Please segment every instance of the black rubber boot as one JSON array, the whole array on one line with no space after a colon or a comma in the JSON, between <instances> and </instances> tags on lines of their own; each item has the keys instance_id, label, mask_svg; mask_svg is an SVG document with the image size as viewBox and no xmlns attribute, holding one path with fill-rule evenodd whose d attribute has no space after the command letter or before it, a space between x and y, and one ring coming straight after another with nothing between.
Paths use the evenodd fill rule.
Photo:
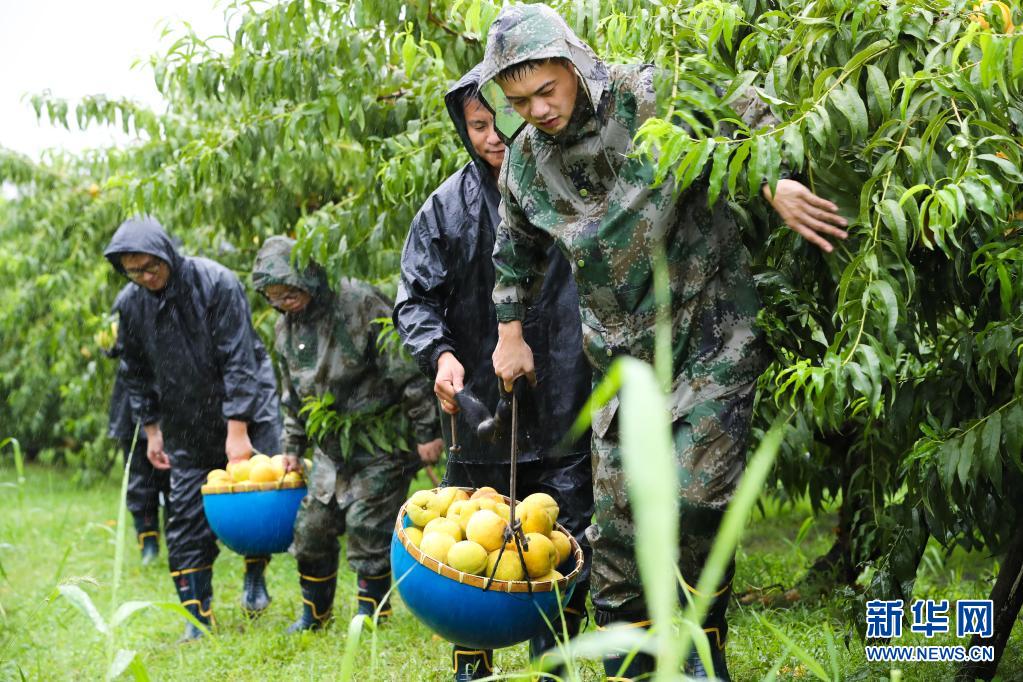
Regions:
<instances>
[{"instance_id":1,"label":"black rubber boot","mask_svg":"<svg viewBox=\"0 0 1023 682\"><path fill-rule=\"evenodd\" d=\"M245 572L243 584L243 591L241 604L246 616L253 617L257 616L269 606L271 599L266 587L264 575L266 567L270 560L269 555L259 557L245 557Z\"/></svg>"},{"instance_id":2,"label":"black rubber boot","mask_svg":"<svg viewBox=\"0 0 1023 682\"><path fill-rule=\"evenodd\" d=\"M467 682L488 677L493 674L493 650L467 649L456 645L453 649L453 669L455 682Z\"/></svg>"},{"instance_id":3,"label":"black rubber boot","mask_svg":"<svg viewBox=\"0 0 1023 682\"><path fill-rule=\"evenodd\" d=\"M529 656L537 665L537 669L562 678L566 677L566 669L564 663L548 667L544 666L544 658L550 652L556 652L559 644L562 640L565 630L569 639L574 638L580 631L584 613L572 606L566 606L563 610L563 618L552 623L553 630L547 630L540 635L529 640ZM540 680L545 678L538 676L533 680Z\"/></svg>"},{"instance_id":4,"label":"black rubber boot","mask_svg":"<svg viewBox=\"0 0 1023 682\"><path fill-rule=\"evenodd\" d=\"M138 533L138 541L141 554L141 565L146 566L154 562L157 558L159 554L159 531L146 531Z\"/></svg>"},{"instance_id":5,"label":"black rubber boot","mask_svg":"<svg viewBox=\"0 0 1023 682\"><path fill-rule=\"evenodd\" d=\"M392 614L392 610L390 606L388 592L391 586L391 572L377 576L358 575L358 593L357 597L358 603L357 615L365 615L371 619L376 615L378 606L380 607L379 614L379 620L383 620Z\"/></svg>"},{"instance_id":6,"label":"black rubber boot","mask_svg":"<svg viewBox=\"0 0 1023 682\"><path fill-rule=\"evenodd\" d=\"M303 607L302 612L298 619L288 627L287 633L295 633L307 630L318 630L324 628L331 616L337 581L337 567L336 563L332 566L306 566L300 563L299 568Z\"/></svg>"},{"instance_id":7,"label":"black rubber boot","mask_svg":"<svg viewBox=\"0 0 1023 682\"><path fill-rule=\"evenodd\" d=\"M208 567L200 569L187 569L171 573L182 606L186 609L201 623L209 629L212 623L211 601L213 592L212 585L212 569ZM205 633L189 621L181 638L178 643L188 642L204 637Z\"/></svg>"},{"instance_id":8,"label":"black rubber boot","mask_svg":"<svg viewBox=\"0 0 1023 682\"><path fill-rule=\"evenodd\" d=\"M615 682L623 682L647 680L652 678L656 667L656 658L643 652L636 652L631 661L623 668L626 660L629 656L629 652L606 655L603 660L603 664L607 680ZM642 611L619 612L596 609L594 617L599 630L615 624L622 626L644 628L649 627L650 622L647 618L646 613Z\"/></svg>"}]
</instances>

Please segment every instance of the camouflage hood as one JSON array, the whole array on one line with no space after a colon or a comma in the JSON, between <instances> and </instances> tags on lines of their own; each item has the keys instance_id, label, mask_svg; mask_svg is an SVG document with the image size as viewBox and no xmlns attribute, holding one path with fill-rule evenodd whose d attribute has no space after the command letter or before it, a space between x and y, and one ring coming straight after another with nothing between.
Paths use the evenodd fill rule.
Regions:
<instances>
[{"instance_id":1,"label":"camouflage hood","mask_svg":"<svg viewBox=\"0 0 1023 682\"><path fill-rule=\"evenodd\" d=\"M256 256L251 275L252 285L264 296L266 288L276 284L291 286L302 290L312 295L314 300L320 300L329 290L326 274L318 265L311 263L301 271L291 264L291 253L296 241L286 237L275 236L266 240Z\"/></svg>"},{"instance_id":2,"label":"camouflage hood","mask_svg":"<svg viewBox=\"0 0 1023 682\"><path fill-rule=\"evenodd\" d=\"M581 79L593 110L597 109L609 81L609 73L605 64L596 55L590 46L580 39L559 14L545 4L507 6L501 11L489 29L484 60L480 66L479 80L483 98L495 113L495 121L499 131L506 140L512 140L525 125L525 121L514 111L493 79L504 69L524 61L560 58L571 61Z\"/></svg>"}]
</instances>

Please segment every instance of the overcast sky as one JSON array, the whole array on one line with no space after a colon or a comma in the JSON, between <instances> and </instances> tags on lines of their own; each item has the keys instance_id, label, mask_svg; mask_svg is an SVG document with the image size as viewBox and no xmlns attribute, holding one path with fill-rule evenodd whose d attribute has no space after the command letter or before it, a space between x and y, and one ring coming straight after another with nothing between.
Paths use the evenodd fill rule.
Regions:
<instances>
[{"instance_id":1,"label":"overcast sky","mask_svg":"<svg viewBox=\"0 0 1023 682\"><path fill-rule=\"evenodd\" d=\"M161 28L168 19L175 28L187 20L201 37L224 33L223 2L207 0L0 0L0 145L37 158L43 149L54 147L76 150L128 141L118 128L77 129L73 114L69 116L71 131L37 122L29 100L22 96L47 90L74 103L84 95L97 94L135 99L162 111L162 105L148 66L131 67L136 58L148 63L148 56L169 46L171 38L160 39Z\"/></svg>"}]
</instances>

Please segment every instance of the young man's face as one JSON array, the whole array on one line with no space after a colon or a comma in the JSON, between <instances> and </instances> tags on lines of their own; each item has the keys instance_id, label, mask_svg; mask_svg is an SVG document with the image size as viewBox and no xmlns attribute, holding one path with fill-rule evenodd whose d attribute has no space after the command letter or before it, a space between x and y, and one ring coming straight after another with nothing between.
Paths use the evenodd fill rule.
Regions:
<instances>
[{"instance_id":1,"label":"young man's face","mask_svg":"<svg viewBox=\"0 0 1023 682\"><path fill-rule=\"evenodd\" d=\"M462 105L471 144L478 155L494 170L498 170L504 158L506 148L496 131L493 114L476 98L467 98Z\"/></svg>"},{"instance_id":2,"label":"young man's face","mask_svg":"<svg viewBox=\"0 0 1023 682\"><path fill-rule=\"evenodd\" d=\"M126 253L121 256L120 263L126 274L132 281L152 292L158 292L164 289L170 277L170 267L166 262L150 254L138 253Z\"/></svg>"},{"instance_id":3,"label":"young man's face","mask_svg":"<svg viewBox=\"0 0 1023 682\"><path fill-rule=\"evenodd\" d=\"M276 309L285 313L297 313L303 311L312 299L311 295L307 292L301 289L282 284L274 284L265 288L263 292L270 304Z\"/></svg>"},{"instance_id":4,"label":"young man's face","mask_svg":"<svg viewBox=\"0 0 1023 682\"><path fill-rule=\"evenodd\" d=\"M567 125L574 109L578 90L578 80L574 69L559 61L550 61L522 74L516 79L498 79L498 83L509 102L518 114L528 123L548 134L555 135L561 132Z\"/></svg>"}]
</instances>

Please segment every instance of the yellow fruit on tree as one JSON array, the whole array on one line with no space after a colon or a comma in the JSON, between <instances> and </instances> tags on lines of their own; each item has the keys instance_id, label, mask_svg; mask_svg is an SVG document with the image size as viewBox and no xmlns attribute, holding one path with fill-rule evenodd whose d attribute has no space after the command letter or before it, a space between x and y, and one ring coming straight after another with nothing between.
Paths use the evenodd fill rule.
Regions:
<instances>
[{"instance_id":1,"label":"yellow fruit on tree","mask_svg":"<svg viewBox=\"0 0 1023 682\"><path fill-rule=\"evenodd\" d=\"M489 553L485 577L492 577L498 580L514 581L523 579L525 574L518 556L514 551L505 550L502 555L499 550L495 550Z\"/></svg>"},{"instance_id":2,"label":"yellow fruit on tree","mask_svg":"<svg viewBox=\"0 0 1023 682\"><path fill-rule=\"evenodd\" d=\"M558 554L552 541L547 537L539 533L528 533L526 536L527 548L523 550L523 559L526 565L526 571L531 578L536 578L548 574L556 565Z\"/></svg>"},{"instance_id":3,"label":"yellow fruit on tree","mask_svg":"<svg viewBox=\"0 0 1023 682\"><path fill-rule=\"evenodd\" d=\"M473 514L469 520L466 529L466 538L483 546L488 552L496 550L504 544L504 531L509 524L494 512L490 510L482 509Z\"/></svg>"},{"instance_id":4,"label":"yellow fruit on tree","mask_svg":"<svg viewBox=\"0 0 1023 682\"><path fill-rule=\"evenodd\" d=\"M446 563L457 570L467 573L482 575L487 568L488 553L480 544L471 541L466 540L455 543L449 550Z\"/></svg>"},{"instance_id":5,"label":"yellow fruit on tree","mask_svg":"<svg viewBox=\"0 0 1023 682\"><path fill-rule=\"evenodd\" d=\"M249 478L251 464L249 460L238 460L227 465L227 472L230 473L234 481L239 483L248 480Z\"/></svg>"},{"instance_id":6,"label":"yellow fruit on tree","mask_svg":"<svg viewBox=\"0 0 1023 682\"><path fill-rule=\"evenodd\" d=\"M274 472L273 466L267 457L264 461L259 461L251 464L249 471L249 480L254 483L263 483L274 482L278 479Z\"/></svg>"},{"instance_id":7,"label":"yellow fruit on tree","mask_svg":"<svg viewBox=\"0 0 1023 682\"><path fill-rule=\"evenodd\" d=\"M441 532L435 532L424 533L419 543L419 547L422 552L442 563L447 563L447 555L449 550L456 542L449 534Z\"/></svg>"},{"instance_id":8,"label":"yellow fruit on tree","mask_svg":"<svg viewBox=\"0 0 1023 682\"><path fill-rule=\"evenodd\" d=\"M423 535L422 531L415 527L406 527L404 530L406 536L412 544L418 547L420 545Z\"/></svg>"},{"instance_id":9,"label":"yellow fruit on tree","mask_svg":"<svg viewBox=\"0 0 1023 682\"><path fill-rule=\"evenodd\" d=\"M566 534L557 530L553 530L549 536L554 545L557 551L558 557L557 561L555 565L559 566L564 563L567 558L572 554L572 547L571 542Z\"/></svg>"},{"instance_id":10,"label":"yellow fruit on tree","mask_svg":"<svg viewBox=\"0 0 1023 682\"><path fill-rule=\"evenodd\" d=\"M539 533L546 536L550 534L553 528L553 522L546 508L540 506L534 503L523 502L516 506L516 520L521 521L522 525L522 529L524 533Z\"/></svg>"},{"instance_id":11,"label":"yellow fruit on tree","mask_svg":"<svg viewBox=\"0 0 1023 682\"><path fill-rule=\"evenodd\" d=\"M559 513L559 506L552 496L542 492L532 494L523 499L522 504L532 504L544 508L548 513L551 518L552 523L556 523Z\"/></svg>"},{"instance_id":12,"label":"yellow fruit on tree","mask_svg":"<svg viewBox=\"0 0 1023 682\"><path fill-rule=\"evenodd\" d=\"M423 531L424 535L431 532L441 532L446 533L452 537L456 542L463 541L463 534L461 526L455 521L444 517L439 517L432 520L424 526Z\"/></svg>"}]
</instances>

